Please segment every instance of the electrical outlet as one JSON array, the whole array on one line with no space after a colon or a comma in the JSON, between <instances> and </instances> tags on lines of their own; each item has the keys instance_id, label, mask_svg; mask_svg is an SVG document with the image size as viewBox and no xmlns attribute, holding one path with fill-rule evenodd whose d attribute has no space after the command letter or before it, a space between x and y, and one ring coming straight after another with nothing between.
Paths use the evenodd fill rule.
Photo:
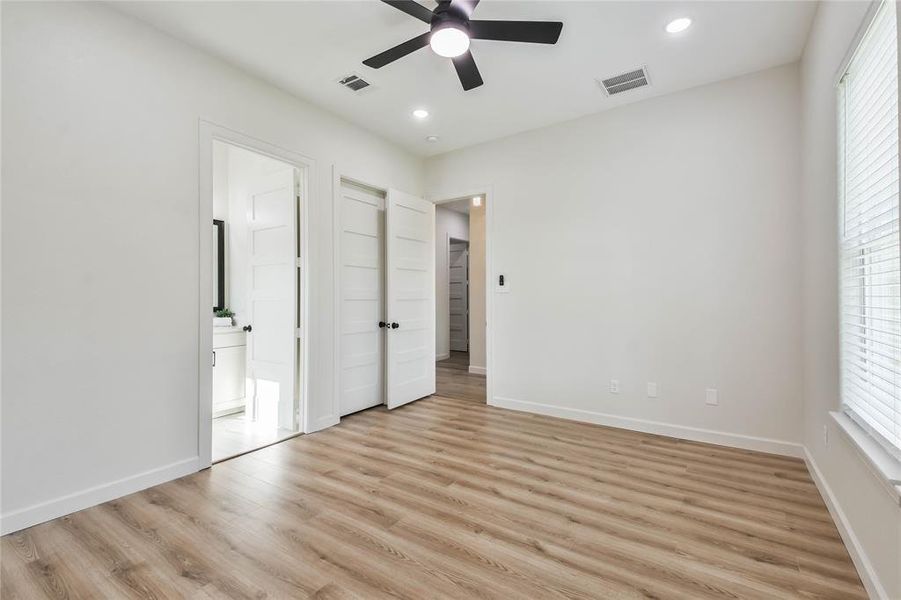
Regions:
<instances>
[{"instance_id":1,"label":"electrical outlet","mask_svg":"<svg viewBox=\"0 0 901 600\"><path fill-rule=\"evenodd\" d=\"M650 398L657 398L657 384L653 382L647 382L647 396Z\"/></svg>"},{"instance_id":2,"label":"electrical outlet","mask_svg":"<svg viewBox=\"0 0 901 600\"><path fill-rule=\"evenodd\" d=\"M825 447L829 447L829 439L828 432L829 434L828 425L824 425L823 428L823 442Z\"/></svg>"},{"instance_id":3,"label":"electrical outlet","mask_svg":"<svg viewBox=\"0 0 901 600\"><path fill-rule=\"evenodd\" d=\"M711 388L706 389L706 404L714 406L718 405L718 390Z\"/></svg>"},{"instance_id":4,"label":"electrical outlet","mask_svg":"<svg viewBox=\"0 0 901 600\"><path fill-rule=\"evenodd\" d=\"M610 393L618 394L620 390L619 382L620 381L615 379L611 379L609 389L610 389Z\"/></svg>"}]
</instances>

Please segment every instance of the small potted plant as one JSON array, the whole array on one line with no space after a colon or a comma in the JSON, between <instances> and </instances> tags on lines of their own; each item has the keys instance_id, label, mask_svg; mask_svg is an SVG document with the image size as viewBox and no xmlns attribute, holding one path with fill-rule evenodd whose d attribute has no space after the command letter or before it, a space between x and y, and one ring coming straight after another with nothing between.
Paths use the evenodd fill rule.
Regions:
<instances>
[{"instance_id":1,"label":"small potted plant","mask_svg":"<svg viewBox=\"0 0 901 600\"><path fill-rule=\"evenodd\" d=\"M228 308L225 308L214 311L213 323L214 327L228 327L233 326L234 322L233 323L234 312Z\"/></svg>"}]
</instances>

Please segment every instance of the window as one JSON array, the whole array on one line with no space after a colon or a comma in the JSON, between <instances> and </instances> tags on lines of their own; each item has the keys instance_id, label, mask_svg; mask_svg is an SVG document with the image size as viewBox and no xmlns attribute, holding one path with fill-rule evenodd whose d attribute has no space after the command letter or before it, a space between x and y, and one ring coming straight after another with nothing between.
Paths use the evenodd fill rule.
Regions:
<instances>
[{"instance_id":1,"label":"window","mask_svg":"<svg viewBox=\"0 0 901 600\"><path fill-rule=\"evenodd\" d=\"M839 128L840 265L841 308L841 391L843 410L897 457L901 459L901 252L899 236L899 188L898 55L896 9L894 0L883 0L838 84Z\"/></svg>"}]
</instances>

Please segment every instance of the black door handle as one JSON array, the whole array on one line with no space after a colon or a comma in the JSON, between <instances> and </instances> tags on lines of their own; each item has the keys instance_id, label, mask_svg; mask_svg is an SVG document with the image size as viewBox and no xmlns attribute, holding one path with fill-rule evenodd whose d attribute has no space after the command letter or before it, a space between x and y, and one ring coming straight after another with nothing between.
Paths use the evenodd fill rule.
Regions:
<instances>
[{"instance_id":1,"label":"black door handle","mask_svg":"<svg viewBox=\"0 0 901 600\"><path fill-rule=\"evenodd\" d=\"M252 325L247 325L243 327L243 331L248 332L252 332Z\"/></svg>"},{"instance_id":2,"label":"black door handle","mask_svg":"<svg viewBox=\"0 0 901 600\"><path fill-rule=\"evenodd\" d=\"M385 328L387 325L387 323L383 321L379 321L378 325L380 329L381 328Z\"/></svg>"},{"instance_id":3,"label":"black door handle","mask_svg":"<svg viewBox=\"0 0 901 600\"><path fill-rule=\"evenodd\" d=\"M391 328L394 329L395 329L399 328L399 324L395 322L392 322L391 324Z\"/></svg>"}]
</instances>

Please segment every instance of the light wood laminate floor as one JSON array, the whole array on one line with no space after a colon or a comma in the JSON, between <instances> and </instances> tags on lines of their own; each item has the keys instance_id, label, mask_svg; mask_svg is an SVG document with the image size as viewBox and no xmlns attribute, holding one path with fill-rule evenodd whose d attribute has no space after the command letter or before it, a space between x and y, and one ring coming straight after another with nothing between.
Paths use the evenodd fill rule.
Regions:
<instances>
[{"instance_id":1,"label":"light wood laminate floor","mask_svg":"<svg viewBox=\"0 0 901 600\"><path fill-rule=\"evenodd\" d=\"M484 377L454 381L454 362L439 366L439 394L391 412L380 407L353 415L329 430L293 439L217 465L211 469L2 538L2 599L18 598L505 598L865 598L864 592L835 527L802 461L497 409L484 405Z\"/></svg>"}]
</instances>

